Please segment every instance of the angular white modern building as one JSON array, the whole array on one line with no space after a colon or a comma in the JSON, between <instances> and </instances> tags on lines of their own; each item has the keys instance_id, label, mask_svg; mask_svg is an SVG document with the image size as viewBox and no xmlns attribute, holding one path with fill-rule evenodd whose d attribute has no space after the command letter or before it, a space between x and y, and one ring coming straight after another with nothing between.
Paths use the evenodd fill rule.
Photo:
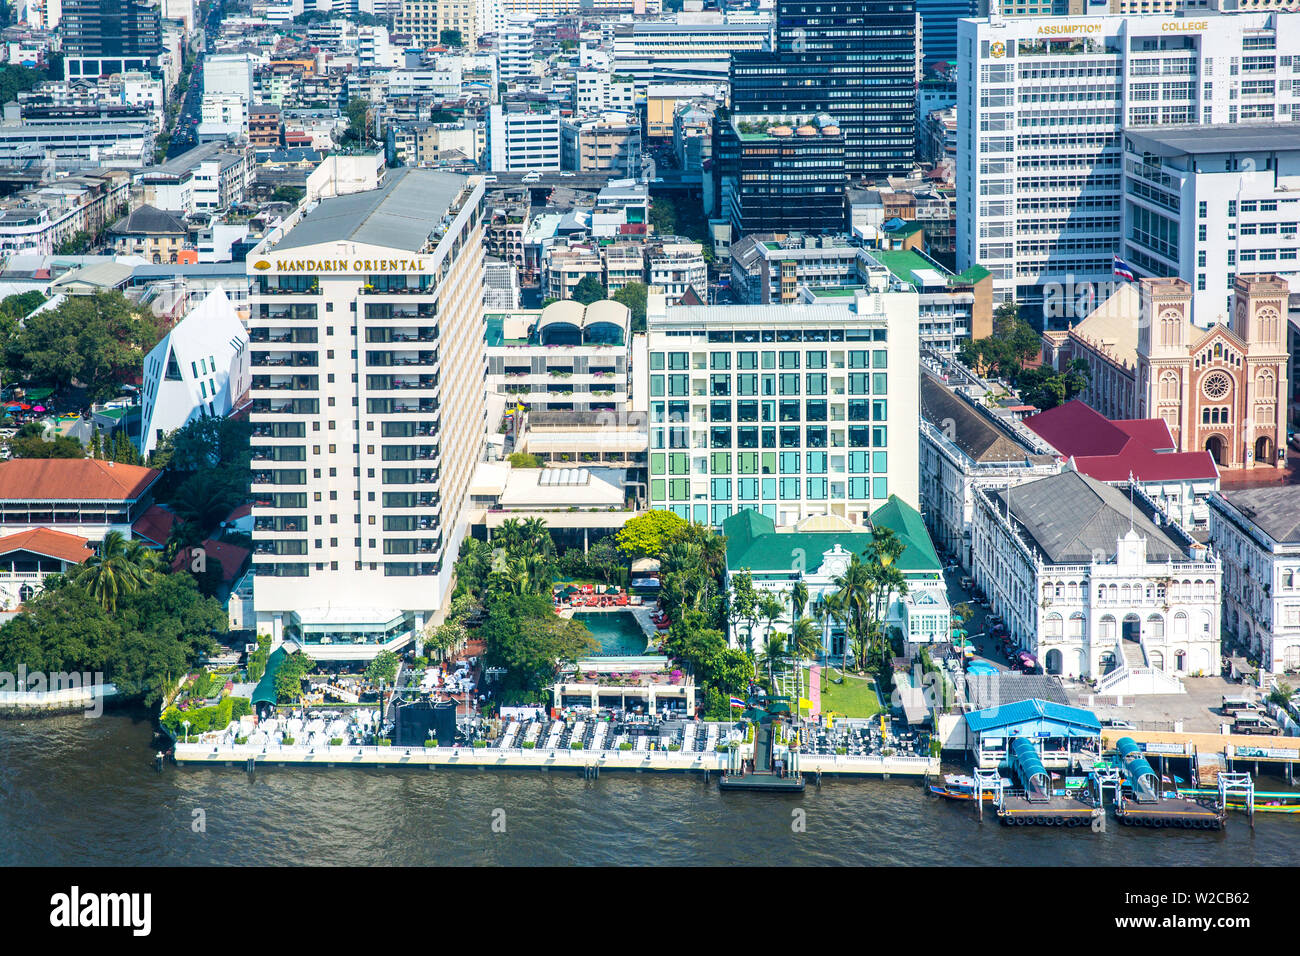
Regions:
<instances>
[{"instance_id":1,"label":"angular white modern building","mask_svg":"<svg viewBox=\"0 0 1300 956\"><path fill-rule=\"evenodd\" d=\"M199 417L224 417L230 414L247 393L251 383L249 335L224 290L218 288L210 293L158 342L145 358L141 394L142 411L139 450L146 457L155 449L164 435Z\"/></svg>"},{"instance_id":2,"label":"angular white modern building","mask_svg":"<svg viewBox=\"0 0 1300 956\"><path fill-rule=\"evenodd\" d=\"M369 181L310 184L309 195L324 195L249 253L251 339L256 371L252 385L255 607L259 631L299 642L317 659L364 660L410 641L447 597L455 556L467 529L463 514L475 465L481 456L486 432L481 179L428 170L397 169Z\"/></svg>"}]
</instances>

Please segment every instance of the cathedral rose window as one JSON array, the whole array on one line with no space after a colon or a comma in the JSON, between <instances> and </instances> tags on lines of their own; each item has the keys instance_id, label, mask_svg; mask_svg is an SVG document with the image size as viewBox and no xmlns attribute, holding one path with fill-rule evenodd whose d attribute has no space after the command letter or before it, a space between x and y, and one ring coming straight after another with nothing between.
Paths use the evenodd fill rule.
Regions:
<instances>
[{"instance_id":1,"label":"cathedral rose window","mask_svg":"<svg viewBox=\"0 0 1300 956\"><path fill-rule=\"evenodd\" d=\"M1227 396L1231 389L1231 380L1224 372L1215 372L1203 379L1202 389L1206 397L1213 400L1221 399Z\"/></svg>"}]
</instances>

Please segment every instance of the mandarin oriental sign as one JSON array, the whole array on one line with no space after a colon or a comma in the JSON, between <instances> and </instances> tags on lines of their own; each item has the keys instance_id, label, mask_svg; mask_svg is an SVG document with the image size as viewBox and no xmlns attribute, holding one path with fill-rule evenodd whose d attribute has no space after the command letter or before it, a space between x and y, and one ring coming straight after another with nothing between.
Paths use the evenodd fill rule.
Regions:
<instances>
[{"instance_id":1,"label":"mandarin oriental sign","mask_svg":"<svg viewBox=\"0 0 1300 956\"><path fill-rule=\"evenodd\" d=\"M256 261L253 266L256 271L263 272L273 269L279 273L293 274L358 273L376 274L389 273L416 273L425 271L426 259L392 259L276 259L274 264L264 259Z\"/></svg>"}]
</instances>

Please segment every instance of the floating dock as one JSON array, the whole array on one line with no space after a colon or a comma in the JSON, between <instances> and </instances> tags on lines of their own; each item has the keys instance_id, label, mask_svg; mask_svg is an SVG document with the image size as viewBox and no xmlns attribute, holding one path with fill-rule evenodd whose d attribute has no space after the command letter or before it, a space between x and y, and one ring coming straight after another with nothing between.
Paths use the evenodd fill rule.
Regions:
<instances>
[{"instance_id":1,"label":"floating dock","mask_svg":"<svg viewBox=\"0 0 1300 956\"><path fill-rule=\"evenodd\" d=\"M1054 795L1044 799L1029 799L1023 795L1007 793L1003 796L998 815L1003 824L1009 826L1058 826L1067 827L1090 826L1094 816L1102 812L1080 796L1072 794L1065 796Z\"/></svg>"},{"instance_id":2,"label":"floating dock","mask_svg":"<svg viewBox=\"0 0 1300 956\"><path fill-rule=\"evenodd\" d=\"M178 742L173 749L176 764L238 767L307 766L336 768L357 767L448 769L461 768L512 770L573 770L584 774L589 768L617 771L717 774L729 770L731 757L726 752L620 751L475 748L463 747L414 748L343 745L314 748ZM799 769L805 774L854 777L924 776L939 772L940 759L897 755L885 756L816 755L799 754Z\"/></svg>"},{"instance_id":3,"label":"floating dock","mask_svg":"<svg viewBox=\"0 0 1300 956\"><path fill-rule=\"evenodd\" d=\"M1225 812L1210 800L1200 800L1188 797L1163 797L1154 802L1141 802L1131 799L1124 799L1115 809L1116 818L1124 825L1142 827L1220 830L1224 827Z\"/></svg>"}]
</instances>

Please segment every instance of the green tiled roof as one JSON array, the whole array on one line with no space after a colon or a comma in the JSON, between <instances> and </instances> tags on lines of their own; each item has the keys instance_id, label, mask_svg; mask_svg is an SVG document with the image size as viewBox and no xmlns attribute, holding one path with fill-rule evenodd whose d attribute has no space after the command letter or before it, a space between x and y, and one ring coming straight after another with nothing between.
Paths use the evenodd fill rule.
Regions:
<instances>
[{"instance_id":1,"label":"green tiled roof","mask_svg":"<svg viewBox=\"0 0 1300 956\"><path fill-rule=\"evenodd\" d=\"M964 271L949 278L949 285L974 285L991 275L991 272L986 268L977 264L970 267Z\"/></svg>"},{"instance_id":2,"label":"green tiled roof","mask_svg":"<svg viewBox=\"0 0 1300 956\"><path fill-rule=\"evenodd\" d=\"M947 271L914 250L885 250L873 249L868 251L872 258L876 260L898 278L914 286L919 285L913 274L914 270L932 270L942 273Z\"/></svg>"},{"instance_id":3,"label":"green tiled roof","mask_svg":"<svg viewBox=\"0 0 1300 956\"><path fill-rule=\"evenodd\" d=\"M917 221L907 221L894 228L885 228L883 231L892 236L905 236L913 234L923 229L923 224Z\"/></svg>"},{"instance_id":4,"label":"green tiled roof","mask_svg":"<svg viewBox=\"0 0 1300 956\"><path fill-rule=\"evenodd\" d=\"M872 540L871 532L776 532L774 520L747 508L725 520L721 528L727 540L727 564L730 569L746 568L755 573L789 573L801 566L815 569L814 562L838 543L844 550L864 556ZM920 515L897 497L893 496L871 516L872 526L890 528L905 544L898 566L906 573L926 576L940 572L942 567Z\"/></svg>"}]
</instances>

